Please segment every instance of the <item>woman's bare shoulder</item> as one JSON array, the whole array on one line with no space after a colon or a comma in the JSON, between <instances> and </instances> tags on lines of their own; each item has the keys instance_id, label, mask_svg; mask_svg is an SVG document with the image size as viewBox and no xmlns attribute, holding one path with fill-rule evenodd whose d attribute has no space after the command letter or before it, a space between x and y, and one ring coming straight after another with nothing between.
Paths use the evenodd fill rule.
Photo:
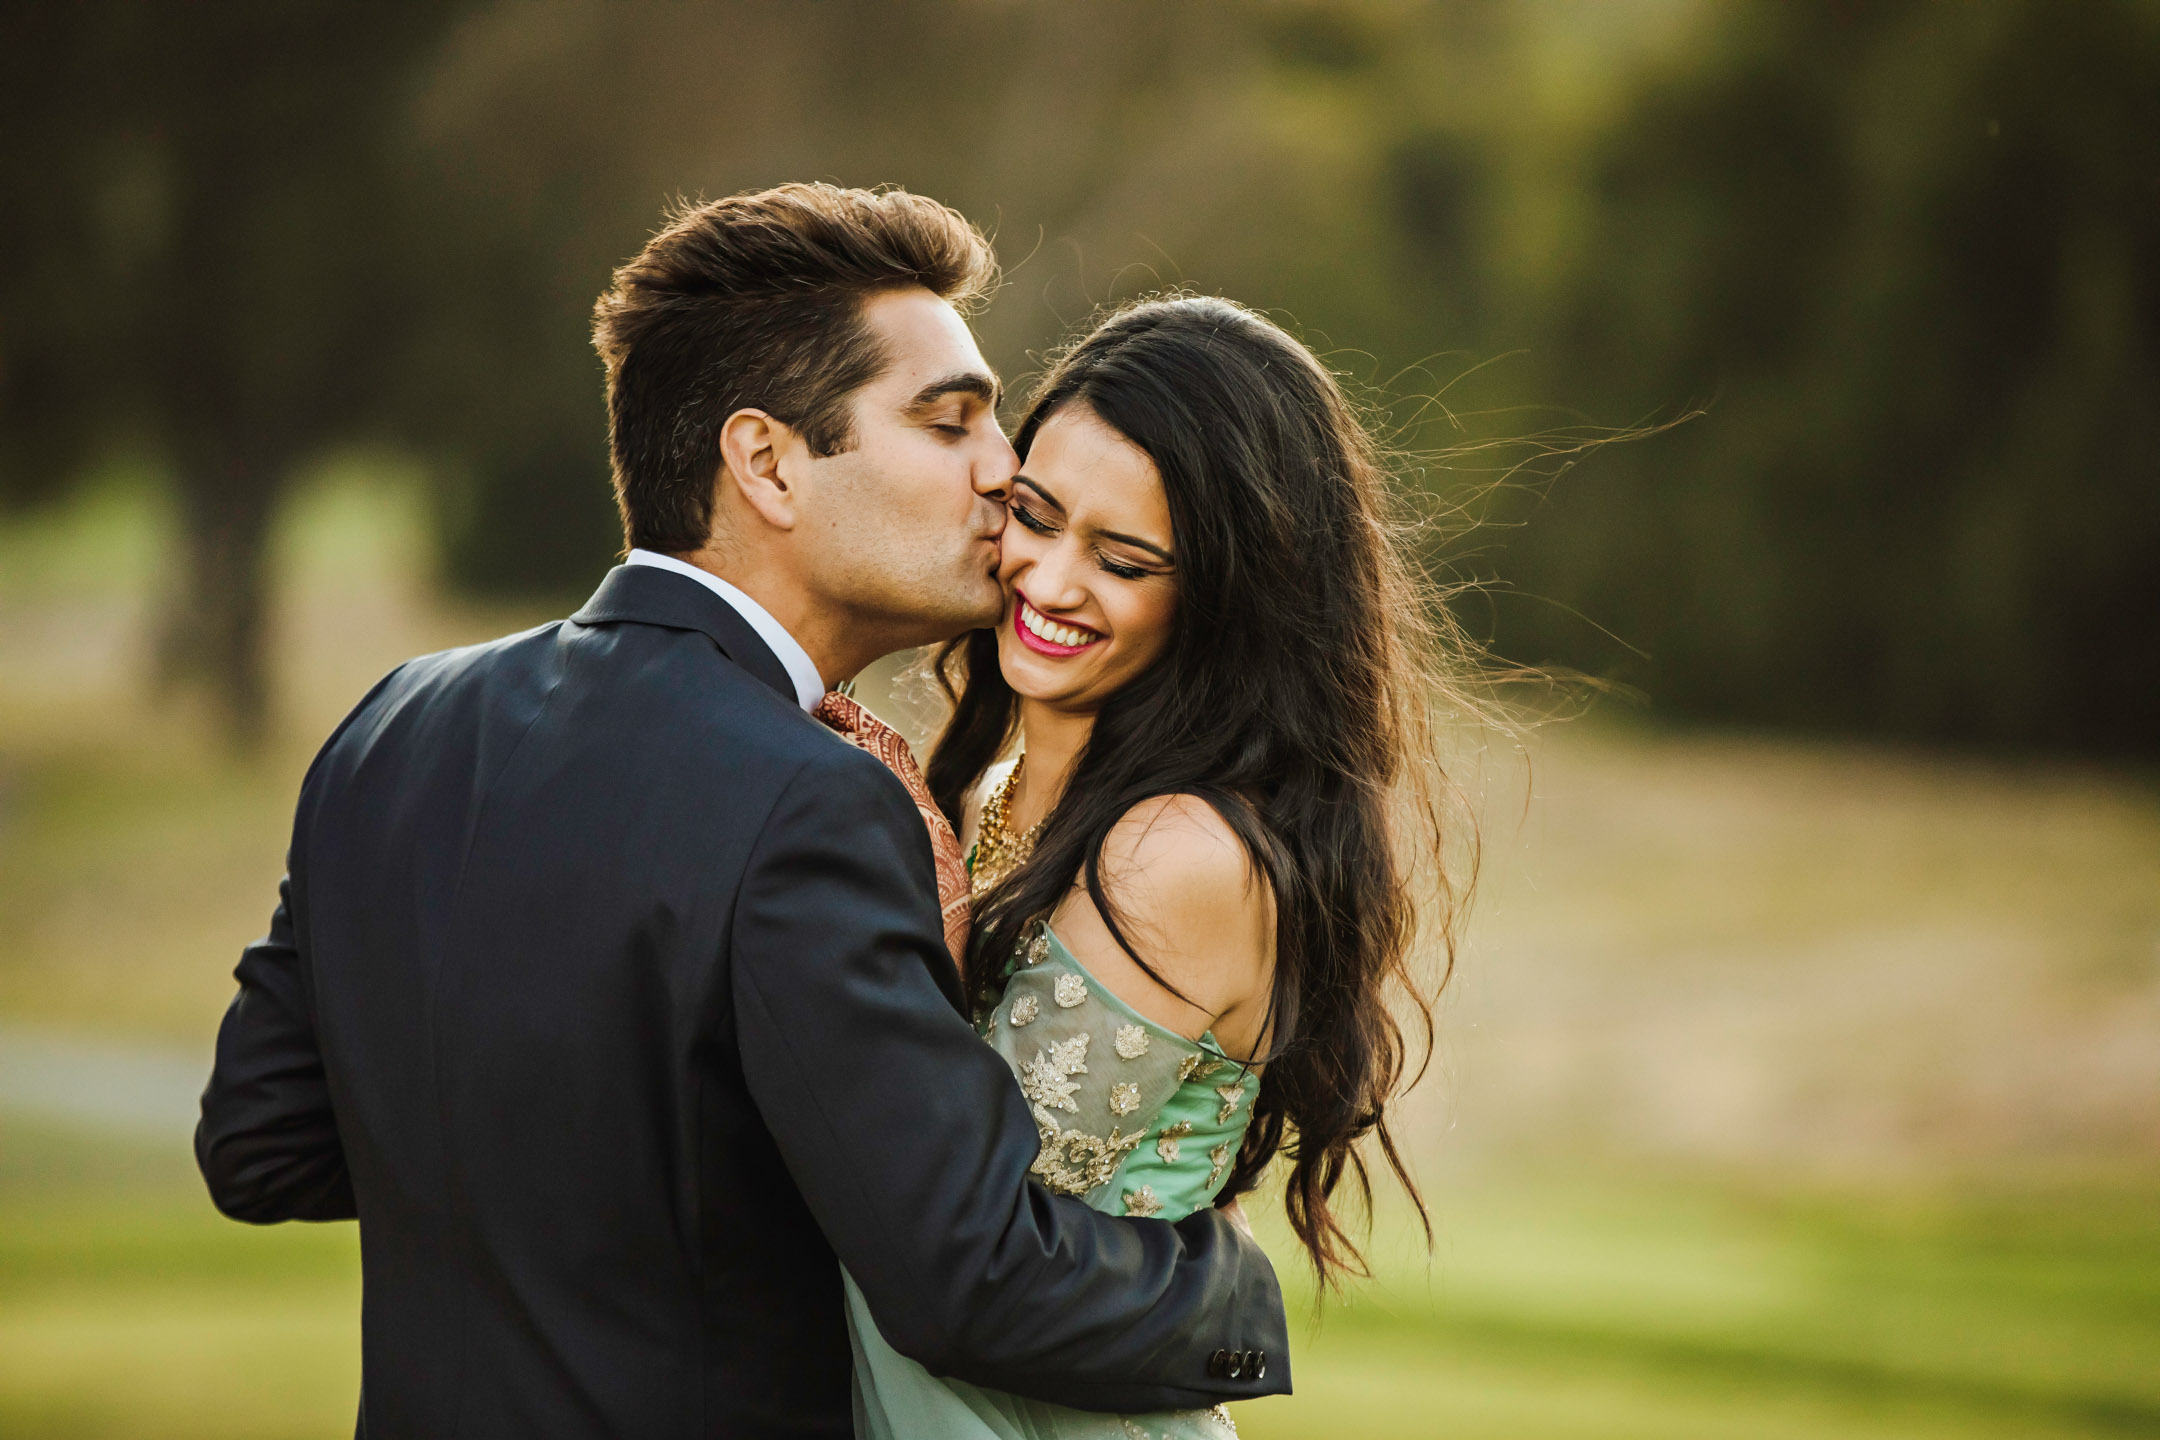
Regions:
<instances>
[{"instance_id":1,"label":"woman's bare shoulder","mask_svg":"<svg viewBox=\"0 0 2160 1440\"><path fill-rule=\"evenodd\" d=\"M1105 879L1120 892L1131 890L1135 902L1155 908L1164 920L1194 908L1249 910L1267 900L1266 883L1238 833L1214 806L1199 796L1181 793L1150 798L1132 807L1110 828L1103 849Z\"/></svg>"},{"instance_id":2,"label":"woman's bare shoulder","mask_svg":"<svg viewBox=\"0 0 2160 1440\"><path fill-rule=\"evenodd\" d=\"M1240 1018L1262 1011L1272 971L1274 906L1271 888L1235 830L1211 804L1195 795L1179 794L1152 798L1133 807L1112 826L1101 851L1103 889L1122 931L1162 979L1154 980L1121 948L1083 887L1066 901L1055 921L1061 940L1122 999L1148 1017L1196 1038L1211 1027L1228 1047Z\"/></svg>"}]
</instances>

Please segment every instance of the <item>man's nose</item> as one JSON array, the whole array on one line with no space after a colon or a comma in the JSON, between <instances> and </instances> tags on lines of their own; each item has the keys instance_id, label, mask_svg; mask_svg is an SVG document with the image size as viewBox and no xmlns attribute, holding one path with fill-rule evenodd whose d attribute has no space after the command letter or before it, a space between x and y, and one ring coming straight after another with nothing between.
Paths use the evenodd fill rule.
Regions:
<instances>
[{"instance_id":1,"label":"man's nose","mask_svg":"<svg viewBox=\"0 0 2160 1440\"><path fill-rule=\"evenodd\" d=\"M974 488L978 494L1002 503L1009 498L1013 479L1019 468L1018 456L1009 441L999 432L995 443L988 454L975 466L972 478Z\"/></svg>"}]
</instances>

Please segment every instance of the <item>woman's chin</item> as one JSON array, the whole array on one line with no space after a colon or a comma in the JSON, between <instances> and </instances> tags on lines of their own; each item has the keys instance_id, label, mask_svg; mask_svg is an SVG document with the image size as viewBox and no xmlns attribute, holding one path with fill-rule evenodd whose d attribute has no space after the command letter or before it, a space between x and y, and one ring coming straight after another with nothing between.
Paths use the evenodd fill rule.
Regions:
<instances>
[{"instance_id":1,"label":"woman's chin","mask_svg":"<svg viewBox=\"0 0 2160 1440\"><path fill-rule=\"evenodd\" d=\"M1000 635L999 654L1000 670L1008 687L1022 699L1058 705L1076 699L1085 687L1075 673L1074 658L1047 658L1026 648L1009 634Z\"/></svg>"}]
</instances>

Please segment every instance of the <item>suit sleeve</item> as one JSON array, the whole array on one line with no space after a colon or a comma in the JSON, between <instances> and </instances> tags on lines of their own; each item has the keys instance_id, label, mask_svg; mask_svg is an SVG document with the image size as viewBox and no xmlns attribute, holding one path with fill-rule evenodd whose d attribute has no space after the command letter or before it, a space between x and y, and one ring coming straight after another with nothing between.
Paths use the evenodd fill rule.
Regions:
<instances>
[{"instance_id":1,"label":"suit sleeve","mask_svg":"<svg viewBox=\"0 0 2160 1440\"><path fill-rule=\"evenodd\" d=\"M737 906L731 974L743 1064L751 1091L798 1187L895 1348L941 1375L1087 1409L1136 1411L1193 1407L1289 1390L1286 1326L1278 1285L1264 1253L1212 1208L1177 1223L1115 1218L1046 1191L1027 1176L1040 1140L1010 1070L958 1015L932 976L945 956L927 836L901 785L866 756L839 750L792 779L765 825ZM1270 1358L1263 1380L1212 1378L1208 1357L1224 1350L1265 1350Z\"/></svg>"},{"instance_id":2,"label":"suit sleeve","mask_svg":"<svg viewBox=\"0 0 2160 1440\"><path fill-rule=\"evenodd\" d=\"M217 1208L231 1218L261 1224L293 1220L325 1221L357 1218L357 1207L316 1034L311 976L306 949L306 832L323 759L408 668L400 665L377 682L325 741L302 784L288 861L267 935L244 948L234 975L239 987L220 1025L212 1074L202 1098L195 1142L197 1163Z\"/></svg>"},{"instance_id":3,"label":"suit sleeve","mask_svg":"<svg viewBox=\"0 0 2160 1440\"><path fill-rule=\"evenodd\" d=\"M303 957L296 930L293 876L284 878L268 934L245 948L235 974L239 987L220 1026L214 1069L204 1096L196 1137L197 1161L217 1208L230 1217L255 1223L355 1218L355 1203L322 1061L316 1044Z\"/></svg>"}]
</instances>

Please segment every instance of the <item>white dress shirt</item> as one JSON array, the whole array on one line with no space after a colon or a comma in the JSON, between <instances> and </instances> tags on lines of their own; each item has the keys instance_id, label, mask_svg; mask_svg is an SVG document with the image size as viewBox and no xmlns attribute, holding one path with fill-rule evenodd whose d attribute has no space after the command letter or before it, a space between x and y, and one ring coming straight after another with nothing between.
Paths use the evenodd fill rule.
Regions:
<instances>
[{"instance_id":1,"label":"white dress shirt","mask_svg":"<svg viewBox=\"0 0 2160 1440\"><path fill-rule=\"evenodd\" d=\"M813 709L824 696L827 687L809 654L767 610L738 588L707 571L667 555L642 549L632 549L623 563L630 565L642 565L673 571L698 582L728 603L770 648L792 679L799 705L807 712Z\"/></svg>"}]
</instances>

